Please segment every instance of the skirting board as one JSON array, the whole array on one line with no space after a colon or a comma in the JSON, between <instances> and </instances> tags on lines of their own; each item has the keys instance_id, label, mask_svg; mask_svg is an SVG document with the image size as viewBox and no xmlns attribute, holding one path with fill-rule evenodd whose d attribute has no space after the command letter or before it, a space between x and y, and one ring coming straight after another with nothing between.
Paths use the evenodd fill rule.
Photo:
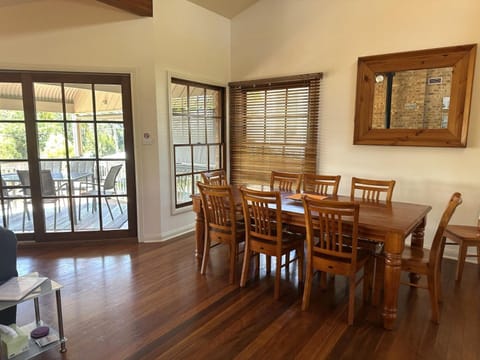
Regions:
<instances>
[{"instance_id":1,"label":"skirting board","mask_svg":"<svg viewBox=\"0 0 480 360\"><path fill-rule=\"evenodd\" d=\"M168 232L161 234L145 236L138 241L141 243L150 243L161 242L171 240L175 238L187 235L194 232L195 228L195 224L190 224L190 225Z\"/></svg>"}]
</instances>

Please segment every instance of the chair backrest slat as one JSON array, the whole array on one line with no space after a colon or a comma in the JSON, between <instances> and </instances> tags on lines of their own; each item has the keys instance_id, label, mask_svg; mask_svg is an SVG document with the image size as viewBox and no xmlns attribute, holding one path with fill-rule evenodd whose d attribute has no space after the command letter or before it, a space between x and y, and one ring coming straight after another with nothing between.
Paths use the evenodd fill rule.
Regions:
<instances>
[{"instance_id":1,"label":"chair backrest slat","mask_svg":"<svg viewBox=\"0 0 480 360\"><path fill-rule=\"evenodd\" d=\"M306 193L313 193L323 195L331 195L336 196L338 192L338 189L341 177L340 175L332 176L334 175L332 175L303 174L303 191Z\"/></svg>"},{"instance_id":2,"label":"chair backrest slat","mask_svg":"<svg viewBox=\"0 0 480 360\"><path fill-rule=\"evenodd\" d=\"M225 172L222 168L221 170L217 170L209 172L205 172L201 173L202 180L204 184L215 185L225 185L228 183L226 179L226 174Z\"/></svg>"},{"instance_id":3,"label":"chair backrest slat","mask_svg":"<svg viewBox=\"0 0 480 360\"><path fill-rule=\"evenodd\" d=\"M308 249L312 252L312 256L328 257L334 259L342 259L354 265L356 261L358 229L359 205L352 202L340 202L316 199L307 195L303 196L303 201L305 213L307 236ZM350 246L343 243L344 235L348 235Z\"/></svg>"},{"instance_id":4,"label":"chair backrest slat","mask_svg":"<svg viewBox=\"0 0 480 360\"><path fill-rule=\"evenodd\" d=\"M282 238L281 200L279 191L258 191L245 188L241 188L242 196L242 201L247 237L276 244L280 249Z\"/></svg>"},{"instance_id":5,"label":"chair backrest slat","mask_svg":"<svg viewBox=\"0 0 480 360\"><path fill-rule=\"evenodd\" d=\"M360 197L365 200L380 201L383 196L385 201L391 201L395 184L395 180L381 180L365 179L353 177L351 184L351 197L353 198L360 194Z\"/></svg>"},{"instance_id":6,"label":"chair backrest slat","mask_svg":"<svg viewBox=\"0 0 480 360\"><path fill-rule=\"evenodd\" d=\"M292 192L299 193L301 188L302 178L302 173L293 173L273 171L271 172L270 187L270 191Z\"/></svg>"},{"instance_id":7,"label":"chair backrest slat","mask_svg":"<svg viewBox=\"0 0 480 360\"><path fill-rule=\"evenodd\" d=\"M219 231L231 234L236 234L236 227L235 204L231 187L228 185L209 185L198 182L197 185L200 191L205 218L209 231Z\"/></svg>"}]
</instances>

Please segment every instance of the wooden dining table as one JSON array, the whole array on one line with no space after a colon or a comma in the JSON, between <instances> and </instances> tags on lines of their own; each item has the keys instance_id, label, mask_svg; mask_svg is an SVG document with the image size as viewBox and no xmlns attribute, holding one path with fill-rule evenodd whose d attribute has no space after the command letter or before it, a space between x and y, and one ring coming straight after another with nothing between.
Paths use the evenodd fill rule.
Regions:
<instances>
[{"instance_id":1,"label":"wooden dining table","mask_svg":"<svg viewBox=\"0 0 480 360\"><path fill-rule=\"evenodd\" d=\"M358 198L352 199L360 205L358 229L358 237L364 238L379 242L384 243L385 272L384 277L384 287L383 324L385 329L393 329L397 316L397 307L401 270L401 255L404 249L407 238L411 235L411 246L422 248L424 240L424 233L426 222L426 216L432 207L420 204L401 202L370 201ZM305 226L305 219L303 205L301 201L292 200L287 197L291 194L282 194L282 210L283 222L288 225ZM195 232L196 248L195 253L197 257L202 258L204 242L204 218L200 195L192 195L193 209L196 215L196 227ZM351 201L350 196L329 196L327 200L344 201ZM239 188L233 185L235 199L240 205L241 199Z\"/></svg>"}]
</instances>

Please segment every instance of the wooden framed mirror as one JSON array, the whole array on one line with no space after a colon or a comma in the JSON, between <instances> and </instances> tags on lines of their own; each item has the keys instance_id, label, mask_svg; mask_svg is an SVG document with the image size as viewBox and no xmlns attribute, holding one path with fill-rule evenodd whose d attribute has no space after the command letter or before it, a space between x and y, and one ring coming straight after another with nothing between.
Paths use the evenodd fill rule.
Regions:
<instances>
[{"instance_id":1,"label":"wooden framed mirror","mask_svg":"<svg viewBox=\"0 0 480 360\"><path fill-rule=\"evenodd\" d=\"M354 144L367 145L390 145L452 147L466 147L476 52L476 44L363 57L358 58L354 135Z\"/></svg>"}]
</instances>

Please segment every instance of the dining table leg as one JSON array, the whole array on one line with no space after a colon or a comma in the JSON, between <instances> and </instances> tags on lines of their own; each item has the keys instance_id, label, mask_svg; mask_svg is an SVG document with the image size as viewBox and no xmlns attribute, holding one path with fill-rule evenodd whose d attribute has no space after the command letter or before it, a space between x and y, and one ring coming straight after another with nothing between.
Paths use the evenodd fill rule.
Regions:
<instances>
[{"instance_id":1,"label":"dining table leg","mask_svg":"<svg viewBox=\"0 0 480 360\"><path fill-rule=\"evenodd\" d=\"M403 234L395 233L387 233L385 241L385 264L384 287L384 306L382 315L383 319L384 328L389 330L393 329L397 317L398 301L398 294L400 285L401 267L401 257L404 247L404 238Z\"/></svg>"},{"instance_id":2,"label":"dining table leg","mask_svg":"<svg viewBox=\"0 0 480 360\"><path fill-rule=\"evenodd\" d=\"M400 284L401 268L401 255L404 249L405 243L404 234L391 232L386 234L385 243L385 265L384 288L384 299L383 320L385 329L393 329L397 317L398 303L398 296ZM411 237L411 247L423 248L425 227L426 223L426 218L424 217L414 230ZM414 283L418 281L419 275L412 273L409 275L410 281Z\"/></svg>"},{"instance_id":3,"label":"dining table leg","mask_svg":"<svg viewBox=\"0 0 480 360\"><path fill-rule=\"evenodd\" d=\"M424 235L426 224L426 217L424 217L420 223L417 226L412 233L411 240L411 247L423 248L424 244ZM421 276L417 274L413 273L409 273L409 279L411 283L416 284L420 280Z\"/></svg>"},{"instance_id":4,"label":"dining table leg","mask_svg":"<svg viewBox=\"0 0 480 360\"><path fill-rule=\"evenodd\" d=\"M195 255L197 259L202 259L203 255L205 238L205 224L203 210L201 206L201 201L198 199L194 199L193 204L193 208L195 215Z\"/></svg>"}]
</instances>

